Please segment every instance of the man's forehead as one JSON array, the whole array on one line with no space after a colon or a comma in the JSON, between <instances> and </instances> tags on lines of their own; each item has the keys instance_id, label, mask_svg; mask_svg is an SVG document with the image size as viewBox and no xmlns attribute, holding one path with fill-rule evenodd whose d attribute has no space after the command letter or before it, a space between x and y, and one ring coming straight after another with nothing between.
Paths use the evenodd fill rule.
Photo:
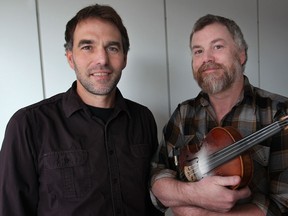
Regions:
<instances>
[{"instance_id":1,"label":"man's forehead","mask_svg":"<svg viewBox=\"0 0 288 216\"><path fill-rule=\"evenodd\" d=\"M108 40L115 41L121 41L121 34L118 28L112 23L102 19L94 18L92 19L87 19L80 22L77 25L74 32L74 40L77 39L78 41L81 40L87 40L96 41L98 36L100 40L100 38L104 37Z\"/></svg>"},{"instance_id":2,"label":"man's forehead","mask_svg":"<svg viewBox=\"0 0 288 216\"><path fill-rule=\"evenodd\" d=\"M233 41L232 35L231 35L226 26L223 25L218 23L214 23L204 27L204 28L194 33L191 40L191 44L193 44L201 42L209 42L213 43L213 42L222 40L225 41Z\"/></svg>"}]
</instances>

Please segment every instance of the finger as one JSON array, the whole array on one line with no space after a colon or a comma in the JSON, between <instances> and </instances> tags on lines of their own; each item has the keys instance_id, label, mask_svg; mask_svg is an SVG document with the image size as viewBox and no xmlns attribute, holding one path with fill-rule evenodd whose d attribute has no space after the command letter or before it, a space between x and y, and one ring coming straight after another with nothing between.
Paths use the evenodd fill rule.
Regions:
<instances>
[{"instance_id":1,"label":"finger","mask_svg":"<svg viewBox=\"0 0 288 216\"><path fill-rule=\"evenodd\" d=\"M217 185L228 187L228 186L232 187L237 185L240 184L241 180L242 179L238 176L215 176L215 180Z\"/></svg>"},{"instance_id":2,"label":"finger","mask_svg":"<svg viewBox=\"0 0 288 216\"><path fill-rule=\"evenodd\" d=\"M238 197L239 199L243 199L249 197L251 195L251 191L248 186L245 187L238 190Z\"/></svg>"}]
</instances>

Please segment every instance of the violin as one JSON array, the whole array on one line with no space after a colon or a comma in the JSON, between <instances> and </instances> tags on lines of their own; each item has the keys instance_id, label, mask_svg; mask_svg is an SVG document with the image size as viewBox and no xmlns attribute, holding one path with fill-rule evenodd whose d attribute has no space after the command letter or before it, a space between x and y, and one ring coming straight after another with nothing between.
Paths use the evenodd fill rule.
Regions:
<instances>
[{"instance_id":1,"label":"violin","mask_svg":"<svg viewBox=\"0 0 288 216\"><path fill-rule=\"evenodd\" d=\"M248 185L253 176L253 161L249 149L259 143L281 131L288 123L288 115L279 120L243 138L238 130L230 126L224 127L216 127L211 130L200 143L199 145L187 145L180 149L179 158L177 162L179 166L179 176L181 180L193 182L200 180L206 176L213 175L228 176L237 175L241 177L241 183L232 188L233 190Z\"/></svg>"}]
</instances>

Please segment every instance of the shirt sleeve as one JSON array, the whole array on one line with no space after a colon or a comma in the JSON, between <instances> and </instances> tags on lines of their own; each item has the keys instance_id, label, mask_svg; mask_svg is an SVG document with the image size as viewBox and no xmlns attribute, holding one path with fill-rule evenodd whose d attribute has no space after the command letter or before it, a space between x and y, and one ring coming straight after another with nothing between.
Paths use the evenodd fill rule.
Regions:
<instances>
[{"instance_id":1,"label":"shirt sleeve","mask_svg":"<svg viewBox=\"0 0 288 216\"><path fill-rule=\"evenodd\" d=\"M0 216L14 215L23 216L27 216L36 215L38 199L38 183L34 159L31 148L32 137L30 128L29 127L24 119L24 115L19 115L19 112L18 115L14 115L9 122L7 126L0 154Z\"/></svg>"},{"instance_id":2,"label":"shirt sleeve","mask_svg":"<svg viewBox=\"0 0 288 216\"><path fill-rule=\"evenodd\" d=\"M168 122L163 129L162 138L159 146L157 151L152 160L152 170L151 185L158 179L166 177L177 178L177 172L178 168L175 162L178 158L180 153L180 149L184 146L188 144L194 136L193 134L189 135L184 135L183 130L183 124L184 118L181 117L181 106L179 105L172 115Z\"/></svg>"},{"instance_id":3,"label":"shirt sleeve","mask_svg":"<svg viewBox=\"0 0 288 216\"><path fill-rule=\"evenodd\" d=\"M150 186L152 189L152 186L155 182L156 181L162 178L176 178L177 174L176 171L169 169L165 165L162 161L162 164L161 162L159 163L159 158L157 159L154 158L153 162L152 160L152 174ZM157 198L153 193L151 189L150 190L150 194L151 200L154 206L159 210L163 212L165 212L168 208L163 205ZM154 156L157 157L160 155L159 150L158 153ZM157 160L158 162L156 162ZM163 151L163 148L162 149Z\"/></svg>"},{"instance_id":4,"label":"shirt sleeve","mask_svg":"<svg viewBox=\"0 0 288 216\"><path fill-rule=\"evenodd\" d=\"M177 173L176 171L171 164L172 157L173 145L169 143L170 144L166 144L168 143L167 137L171 135L167 133L172 132L167 128L177 128L172 126L173 125L174 125L173 121L174 121L172 116L171 118L167 125L164 127L163 132L163 136L161 140L160 144L152 160L151 164L152 168L150 186L152 189L152 185L159 179L164 178L175 178L177 177ZM166 208L154 195L150 189L150 195L152 202L156 208L162 211L163 212L167 210L167 206ZM177 134L178 137L178 132L180 130L176 130L177 132L173 131ZM176 115L176 111L175 114L173 115Z\"/></svg>"},{"instance_id":5,"label":"shirt sleeve","mask_svg":"<svg viewBox=\"0 0 288 216\"><path fill-rule=\"evenodd\" d=\"M268 215L273 212L276 206L279 208L282 213L288 214L288 131L287 127L281 131L280 136L276 137L275 141L271 144L269 168L270 180L270 191L269 196L270 200L269 205L267 211Z\"/></svg>"},{"instance_id":6,"label":"shirt sleeve","mask_svg":"<svg viewBox=\"0 0 288 216\"><path fill-rule=\"evenodd\" d=\"M251 190L253 191L252 202L269 215L273 216L276 215L284 215L288 213L288 134L288 127L272 139L271 146L267 147L268 150L265 154L266 158L261 158L265 161L265 165L260 163L257 165L259 166L261 175L257 176L253 176L256 185ZM163 130L163 138L159 149L152 163L153 170L152 168L151 187L156 180L164 177L175 178L177 177L177 173L171 164L173 160L173 148L180 148L191 140L193 137L187 135L182 132L182 124L184 117L181 120L181 115L179 110L176 110ZM161 208L161 204L153 194L151 193L154 200L154 205L155 205ZM193 135L190 130L189 135Z\"/></svg>"}]
</instances>

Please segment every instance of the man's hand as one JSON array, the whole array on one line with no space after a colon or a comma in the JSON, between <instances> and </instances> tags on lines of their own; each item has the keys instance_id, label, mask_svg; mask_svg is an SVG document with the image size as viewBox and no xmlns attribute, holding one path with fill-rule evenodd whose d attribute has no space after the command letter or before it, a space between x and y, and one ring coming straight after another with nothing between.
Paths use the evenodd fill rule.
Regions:
<instances>
[{"instance_id":1,"label":"man's hand","mask_svg":"<svg viewBox=\"0 0 288 216\"><path fill-rule=\"evenodd\" d=\"M171 178L164 178L156 180L152 186L152 191L155 196L159 199L161 203L167 207L175 207L184 206L197 207L211 211L226 212L230 210L235 204L238 200L248 198L251 194L251 190L247 187L243 188L239 190L233 190L229 188L239 184L241 180L239 176L221 177L223 176L208 176L197 182L182 182L178 180Z\"/></svg>"},{"instance_id":2,"label":"man's hand","mask_svg":"<svg viewBox=\"0 0 288 216\"><path fill-rule=\"evenodd\" d=\"M193 206L199 207L213 211L220 212L226 212L230 211L238 200L244 199L250 196L251 192L248 187L242 188L238 190L233 190L229 188L239 184L241 180L238 176L223 177L219 176L208 176L197 182L192 183L191 189L190 193L194 193L194 195L190 197L189 203Z\"/></svg>"}]
</instances>

